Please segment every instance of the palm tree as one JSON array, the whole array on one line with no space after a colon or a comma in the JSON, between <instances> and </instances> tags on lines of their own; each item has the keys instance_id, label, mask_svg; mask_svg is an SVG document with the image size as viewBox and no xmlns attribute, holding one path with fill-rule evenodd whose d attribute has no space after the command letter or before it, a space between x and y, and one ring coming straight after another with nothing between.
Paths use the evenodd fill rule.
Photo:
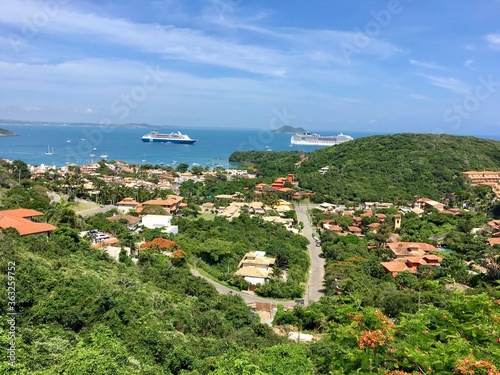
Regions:
<instances>
[{"instance_id":1,"label":"palm tree","mask_svg":"<svg viewBox=\"0 0 500 375\"><path fill-rule=\"evenodd\" d=\"M64 224L71 227L80 229L84 227L84 222L82 217L76 214L72 207L74 203L65 201L62 197L60 201L52 204L45 214L46 220L50 223L56 225Z\"/></svg>"}]
</instances>

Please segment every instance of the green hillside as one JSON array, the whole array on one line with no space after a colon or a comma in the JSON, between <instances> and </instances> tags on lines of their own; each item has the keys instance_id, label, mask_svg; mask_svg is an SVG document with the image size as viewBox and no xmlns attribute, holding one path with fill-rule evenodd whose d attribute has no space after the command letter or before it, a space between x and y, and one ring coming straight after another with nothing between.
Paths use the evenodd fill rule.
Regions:
<instances>
[{"instance_id":1,"label":"green hillside","mask_svg":"<svg viewBox=\"0 0 500 375\"><path fill-rule=\"evenodd\" d=\"M0 129L0 136L14 136L17 135L13 132L7 129L1 128Z\"/></svg>"},{"instance_id":2,"label":"green hillside","mask_svg":"<svg viewBox=\"0 0 500 375\"><path fill-rule=\"evenodd\" d=\"M333 198L358 199L363 201L394 200L409 200L415 195L426 196L440 200L444 195L463 190L465 186L460 173L467 170L500 170L500 142L472 137L428 134L405 134L372 136L358 139L335 146L317 150L308 154L308 160L303 162L300 168L288 170L297 175L302 188L329 195ZM233 153L232 161L242 160L253 163L261 175L266 176L276 171L276 160L289 160L288 165L299 160L299 156L296 152L286 157L282 155L276 158L270 153L248 152L250 153ZM327 174L320 174L319 169L326 166L331 169Z\"/></svg>"}]
</instances>

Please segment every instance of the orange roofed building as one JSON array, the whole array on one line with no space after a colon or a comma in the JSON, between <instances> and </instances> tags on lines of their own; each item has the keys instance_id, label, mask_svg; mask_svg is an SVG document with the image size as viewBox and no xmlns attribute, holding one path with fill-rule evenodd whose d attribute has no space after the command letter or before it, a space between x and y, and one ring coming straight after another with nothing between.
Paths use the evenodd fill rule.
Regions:
<instances>
[{"instance_id":1,"label":"orange roofed building","mask_svg":"<svg viewBox=\"0 0 500 375\"><path fill-rule=\"evenodd\" d=\"M406 270L412 273L416 272L418 267L424 265L437 265L441 262L442 258L436 255L429 254L430 251L437 251L437 249L432 245L426 243L404 242L396 242L392 243L388 243L386 247L390 248L393 254L396 258L395 260L388 262L382 262L380 263L385 270L393 276L396 276L398 273Z\"/></svg>"},{"instance_id":2,"label":"orange roofed building","mask_svg":"<svg viewBox=\"0 0 500 375\"><path fill-rule=\"evenodd\" d=\"M21 236L25 236L39 234L48 235L57 228L51 224L40 222L34 222L31 218L41 216L44 214L35 210L21 208L12 210L0 211L0 228L4 229L9 228L15 228Z\"/></svg>"}]
</instances>

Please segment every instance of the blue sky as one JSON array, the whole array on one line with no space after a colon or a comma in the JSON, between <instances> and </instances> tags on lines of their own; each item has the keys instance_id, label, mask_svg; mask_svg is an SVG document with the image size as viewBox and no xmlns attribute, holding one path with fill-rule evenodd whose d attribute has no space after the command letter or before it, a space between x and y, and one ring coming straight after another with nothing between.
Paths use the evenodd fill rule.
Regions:
<instances>
[{"instance_id":1,"label":"blue sky","mask_svg":"<svg viewBox=\"0 0 500 375\"><path fill-rule=\"evenodd\" d=\"M397 0L332 1L232 0L99 1L51 0L37 1L11 0L0 2L0 118L47 121L121 123L137 122L180 127L227 127L273 129L283 125L301 126L309 130L340 132L425 132L500 136L500 0L486 0L478 2L450 0L431 1Z\"/></svg>"}]
</instances>

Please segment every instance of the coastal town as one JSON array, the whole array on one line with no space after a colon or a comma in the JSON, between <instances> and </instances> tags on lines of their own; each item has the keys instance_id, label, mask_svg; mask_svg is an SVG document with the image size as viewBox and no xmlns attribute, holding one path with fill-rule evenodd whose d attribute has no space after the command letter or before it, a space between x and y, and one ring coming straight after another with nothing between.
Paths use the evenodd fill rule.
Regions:
<instances>
[{"instance_id":1,"label":"coastal town","mask_svg":"<svg viewBox=\"0 0 500 375\"><path fill-rule=\"evenodd\" d=\"M1 207L0 216L0 247L13 256L46 256L56 263L72 268L67 261L72 258L80 267L96 267L102 271L86 271L62 283L83 291L92 287L96 279L103 286L97 291L80 295L92 317L102 309L114 315L118 309L109 305L106 289L135 290L128 298L135 298L149 288L148 299L164 293L173 293L188 306L184 313L173 313L177 332L189 330L180 317L194 313L210 297L216 309L230 309L220 324L240 324L234 332L261 324L278 337L313 348L324 343L329 335L324 326L354 338L360 359L372 352L372 334L387 338L393 332L392 325L439 309L441 316L453 314L463 327L457 296L481 311L498 309L485 293L496 296L491 287L499 277L500 222L496 209L499 196L500 172L467 170L455 173L454 179L461 181L463 188L437 196L412 195L407 198L371 200L335 197L324 193L324 178L335 179L336 169L333 164L319 164L311 171L311 154L301 154L281 164L281 172L274 171L273 153L263 152L256 157L269 158L260 163L242 162L239 168L205 167L180 162L176 167L146 164L130 164L117 160L102 160L97 163L63 166L29 165L20 160L0 160ZM83 306L75 304L67 318L59 317L73 331L86 322L81 313ZM189 324L212 335L218 328L200 314L198 320ZM494 330L496 314L481 314L481 329ZM336 327L335 314L340 314L349 325ZM454 358L448 366L467 366L464 359ZM431 345L423 329L419 345ZM398 334L399 345L406 347L409 339ZM87 286L77 286L91 274L93 281ZM112 284L104 284L109 272L113 272ZM166 321L163 313L158 316L158 325ZM59 301L58 294L52 294L47 300ZM493 364L481 361L485 368L494 369ZM310 181L318 181L317 190L311 187ZM379 332L377 322L382 322L384 329ZM49 314L49 307L38 307Z\"/></svg>"},{"instance_id":2,"label":"coastal town","mask_svg":"<svg viewBox=\"0 0 500 375\"><path fill-rule=\"evenodd\" d=\"M202 217L209 220L217 216L229 221L239 218L242 214L259 217L264 221L279 225L296 234L300 234L305 225L312 225L312 238L318 249L316 253L321 257L321 239L326 233L335 236L375 237L383 231L384 242L369 245L367 249L384 248L390 250L389 261L379 261L384 270L393 277L404 271L416 274L420 266L439 266L442 260L442 252L447 250L443 241L445 236L429 237L426 242L414 242L402 241L399 232L407 214L419 217L432 214L459 216L475 208L464 203L462 207L448 207L445 203L418 196L408 205L398 205L393 202L363 202L357 205L353 202L338 205L330 203L311 204L308 199L316 193L312 191L303 191L293 173L278 178L270 184L259 182L256 175L246 170L230 168L205 169L195 166L189 170L187 164L176 169L150 166L129 165L120 161L104 161L80 166L70 165L59 168L51 166L25 166L30 179L46 181L55 191L49 191L54 203L63 199L78 203L77 215L87 216L104 211L109 222L123 223L129 231L138 233L138 228L159 229L173 240L180 229L171 223L178 216ZM22 207L1 211L0 228L15 228L21 236L40 234L50 235L56 226L37 220L45 217L44 213ZM248 282L247 292L253 293L257 285L269 282L274 259L268 258L258 249L249 249L249 253L242 259L234 274ZM92 247L105 250L117 260L121 250L136 260L145 241L135 243L131 247L124 246L124 242L103 228L93 228L81 233L91 239ZM229 193L202 197L189 192L188 186L203 185L210 179L218 179L243 182L243 189ZM470 186L488 186L496 196L500 196L500 172L488 171L465 171L461 175ZM472 233L492 247L500 245L500 221L490 220L479 227L471 229ZM493 264L495 260L486 256L482 262L464 261L471 273L486 273L487 269L481 263ZM297 220L295 208L306 204L312 223L305 223ZM16 167L12 168L12 163L4 161L11 174L16 175ZM323 175L328 172L328 167L323 167L318 172Z\"/></svg>"}]
</instances>

